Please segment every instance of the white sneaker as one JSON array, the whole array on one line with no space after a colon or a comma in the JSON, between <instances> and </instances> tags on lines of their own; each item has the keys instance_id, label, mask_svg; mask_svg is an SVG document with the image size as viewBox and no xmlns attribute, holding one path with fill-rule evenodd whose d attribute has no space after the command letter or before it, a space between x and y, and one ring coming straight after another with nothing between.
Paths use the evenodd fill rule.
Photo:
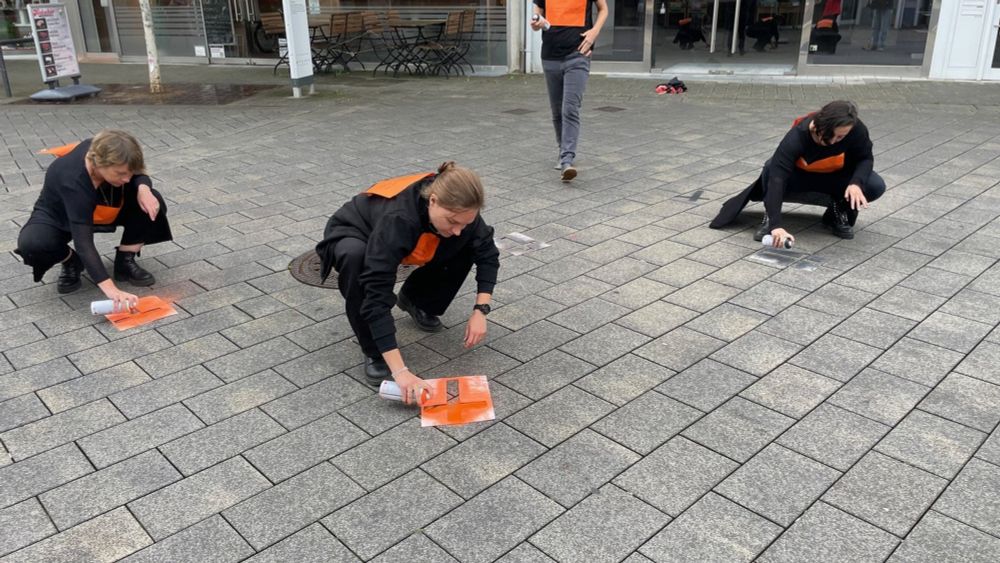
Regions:
<instances>
[{"instance_id":1,"label":"white sneaker","mask_svg":"<svg viewBox=\"0 0 1000 563\"><path fill-rule=\"evenodd\" d=\"M555 164L553 167L554 170L560 170L562 169L561 156L559 156L555 162Z\"/></svg>"},{"instance_id":2,"label":"white sneaker","mask_svg":"<svg viewBox=\"0 0 1000 563\"><path fill-rule=\"evenodd\" d=\"M566 164L562 169L561 179L565 183L572 181L577 175L577 171L572 164Z\"/></svg>"}]
</instances>

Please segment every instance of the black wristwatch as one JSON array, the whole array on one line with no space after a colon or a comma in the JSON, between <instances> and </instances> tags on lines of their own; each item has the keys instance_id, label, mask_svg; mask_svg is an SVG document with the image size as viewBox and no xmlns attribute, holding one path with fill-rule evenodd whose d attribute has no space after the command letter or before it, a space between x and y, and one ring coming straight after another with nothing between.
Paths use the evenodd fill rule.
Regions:
<instances>
[{"instance_id":1,"label":"black wristwatch","mask_svg":"<svg viewBox=\"0 0 1000 563\"><path fill-rule=\"evenodd\" d=\"M491 311L491 306L488 304L477 304L472 308L481 312L485 315L488 315Z\"/></svg>"}]
</instances>

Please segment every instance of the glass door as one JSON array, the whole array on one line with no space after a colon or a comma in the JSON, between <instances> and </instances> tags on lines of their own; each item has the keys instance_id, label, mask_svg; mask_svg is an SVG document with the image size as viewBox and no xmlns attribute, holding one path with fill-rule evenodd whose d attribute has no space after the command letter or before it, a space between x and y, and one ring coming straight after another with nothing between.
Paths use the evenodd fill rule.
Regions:
<instances>
[{"instance_id":1,"label":"glass door","mask_svg":"<svg viewBox=\"0 0 1000 563\"><path fill-rule=\"evenodd\" d=\"M992 53L987 52L988 57L987 62L987 68L985 68L983 78L986 80L1000 80L1000 0L994 0L990 25L987 35L987 45L992 44Z\"/></svg>"},{"instance_id":2,"label":"glass door","mask_svg":"<svg viewBox=\"0 0 1000 563\"><path fill-rule=\"evenodd\" d=\"M114 53L117 41L113 34L115 29L110 0L79 0L80 17L83 31L85 51L89 53Z\"/></svg>"},{"instance_id":3,"label":"glass door","mask_svg":"<svg viewBox=\"0 0 1000 563\"><path fill-rule=\"evenodd\" d=\"M747 73L780 75L793 73L799 56L797 51L803 18L803 0L655 0L657 4L653 54L653 66L667 73L742 74Z\"/></svg>"},{"instance_id":4,"label":"glass door","mask_svg":"<svg viewBox=\"0 0 1000 563\"><path fill-rule=\"evenodd\" d=\"M651 65L651 48L653 0L607 0L609 16L598 38L594 51L592 69L599 72L648 72ZM596 6L594 15L596 19Z\"/></svg>"}]
</instances>

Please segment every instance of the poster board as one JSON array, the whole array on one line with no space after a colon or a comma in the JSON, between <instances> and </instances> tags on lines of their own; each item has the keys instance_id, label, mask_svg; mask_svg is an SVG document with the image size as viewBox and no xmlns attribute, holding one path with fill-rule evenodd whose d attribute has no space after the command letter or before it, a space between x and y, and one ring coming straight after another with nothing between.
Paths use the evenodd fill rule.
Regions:
<instances>
[{"instance_id":1,"label":"poster board","mask_svg":"<svg viewBox=\"0 0 1000 563\"><path fill-rule=\"evenodd\" d=\"M79 66L71 33L65 5L57 3L51 4L32 4L28 5L31 25L43 83L52 82L62 78L76 77L80 75Z\"/></svg>"}]
</instances>

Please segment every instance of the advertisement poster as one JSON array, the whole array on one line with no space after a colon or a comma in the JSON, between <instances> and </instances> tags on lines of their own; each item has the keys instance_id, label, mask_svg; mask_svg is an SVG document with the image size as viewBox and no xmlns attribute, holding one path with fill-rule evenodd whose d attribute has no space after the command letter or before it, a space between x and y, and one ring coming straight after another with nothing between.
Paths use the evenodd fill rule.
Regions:
<instances>
[{"instance_id":1,"label":"advertisement poster","mask_svg":"<svg viewBox=\"0 0 1000 563\"><path fill-rule=\"evenodd\" d=\"M43 82L49 82L62 78L78 76L80 72L64 4L29 4L31 24Z\"/></svg>"}]
</instances>

